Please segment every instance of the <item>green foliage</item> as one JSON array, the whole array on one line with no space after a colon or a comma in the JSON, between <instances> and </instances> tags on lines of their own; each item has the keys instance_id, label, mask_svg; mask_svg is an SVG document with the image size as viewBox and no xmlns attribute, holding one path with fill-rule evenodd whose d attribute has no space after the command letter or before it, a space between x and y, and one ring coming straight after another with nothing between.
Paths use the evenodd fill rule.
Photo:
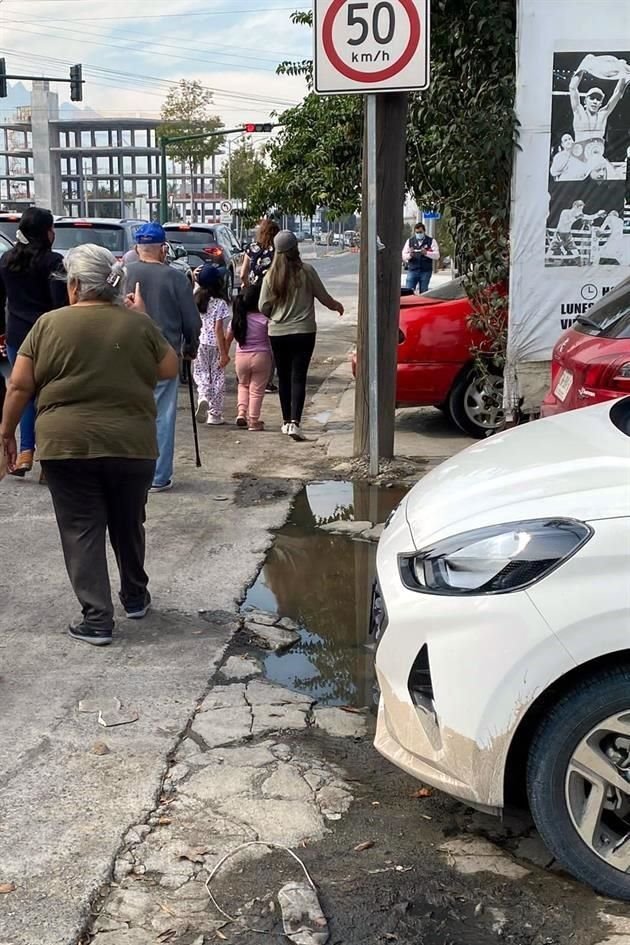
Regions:
<instances>
[{"instance_id":1,"label":"green foliage","mask_svg":"<svg viewBox=\"0 0 630 945\"><path fill-rule=\"evenodd\" d=\"M222 127L222 122L219 116L211 114L212 93L195 80L181 79L177 87L169 92L161 110L161 118L166 124L157 128L157 136L185 135L216 131ZM176 142L167 146L167 154L172 159L186 164L192 169L198 168L206 158L210 157L218 152L224 140L221 135L204 139Z\"/></svg>"},{"instance_id":2,"label":"green foliage","mask_svg":"<svg viewBox=\"0 0 630 945\"><path fill-rule=\"evenodd\" d=\"M335 218L353 213L360 206L361 150L361 100L347 95L326 99L309 92L301 104L282 113L280 117L283 127L267 148L271 168L250 195L250 207L255 215L260 216L274 207L280 213L291 212L312 216L318 206L327 206L330 217Z\"/></svg>"},{"instance_id":3,"label":"green foliage","mask_svg":"<svg viewBox=\"0 0 630 945\"><path fill-rule=\"evenodd\" d=\"M232 149L231 156L231 196L236 199L243 200L248 200L252 191L258 182L265 177L267 170L265 163L256 151L251 140L246 139L237 147ZM223 166L218 182L219 192L228 195L228 165L227 160Z\"/></svg>"},{"instance_id":4,"label":"green foliage","mask_svg":"<svg viewBox=\"0 0 630 945\"><path fill-rule=\"evenodd\" d=\"M408 185L421 207L431 206L448 211L458 266L464 275L467 291L475 306L474 323L490 337L490 354L499 365L504 361L507 297L488 288L507 280L509 257L510 186L517 125L513 109L515 85L515 0L432 0L431 83L427 91L411 97L408 133Z\"/></svg>"}]
</instances>

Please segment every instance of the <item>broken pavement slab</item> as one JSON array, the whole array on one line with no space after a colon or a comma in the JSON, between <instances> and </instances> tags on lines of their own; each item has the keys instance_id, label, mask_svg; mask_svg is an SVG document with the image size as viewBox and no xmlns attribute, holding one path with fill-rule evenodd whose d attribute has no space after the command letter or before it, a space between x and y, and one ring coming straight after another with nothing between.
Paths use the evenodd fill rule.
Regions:
<instances>
[{"instance_id":1,"label":"broken pavement slab","mask_svg":"<svg viewBox=\"0 0 630 945\"><path fill-rule=\"evenodd\" d=\"M464 874L474 874L488 872L513 880L523 879L531 872L513 861L510 856L488 841L480 837L458 837L447 841L438 847L438 851L446 854L449 862L455 869Z\"/></svg>"},{"instance_id":2,"label":"broken pavement slab","mask_svg":"<svg viewBox=\"0 0 630 945\"><path fill-rule=\"evenodd\" d=\"M221 668L221 673L225 678L233 680L241 680L249 678L262 673L262 667L259 661L249 657L235 655L229 657L225 663Z\"/></svg>"},{"instance_id":3,"label":"broken pavement slab","mask_svg":"<svg viewBox=\"0 0 630 945\"><path fill-rule=\"evenodd\" d=\"M313 714L315 726L321 729L331 736L340 737L364 737L367 731L367 719L364 714L345 712L342 708L331 707L314 708Z\"/></svg>"}]
</instances>

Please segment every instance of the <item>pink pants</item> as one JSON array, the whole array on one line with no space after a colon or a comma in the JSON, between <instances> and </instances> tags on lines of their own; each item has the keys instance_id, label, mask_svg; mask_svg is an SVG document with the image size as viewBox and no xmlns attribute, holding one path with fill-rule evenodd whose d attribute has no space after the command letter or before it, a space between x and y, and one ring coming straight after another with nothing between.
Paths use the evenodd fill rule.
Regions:
<instances>
[{"instance_id":1,"label":"pink pants","mask_svg":"<svg viewBox=\"0 0 630 945\"><path fill-rule=\"evenodd\" d=\"M262 352L251 352L253 353L236 352L235 364L238 381L238 415L255 422L260 419L261 408L272 365L272 353Z\"/></svg>"}]
</instances>

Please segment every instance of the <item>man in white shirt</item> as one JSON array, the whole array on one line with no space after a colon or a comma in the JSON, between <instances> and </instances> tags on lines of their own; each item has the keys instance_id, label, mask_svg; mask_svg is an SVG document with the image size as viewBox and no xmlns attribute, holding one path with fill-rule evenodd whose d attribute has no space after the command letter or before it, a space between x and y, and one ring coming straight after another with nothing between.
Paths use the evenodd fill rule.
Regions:
<instances>
[{"instance_id":1,"label":"man in white shirt","mask_svg":"<svg viewBox=\"0 0 630 945\"><path fill-rule=\"evenodd\" d=\"M415 292L417 287L420 295L428 290L433 270L433 261L439 259L440 254L437 241L426 234L426 230L423 224L419 222L415 225L413 236L406 241L402 253L402 258L408 264L407 281L407 288Z\"/></svg>"}]
</instances>

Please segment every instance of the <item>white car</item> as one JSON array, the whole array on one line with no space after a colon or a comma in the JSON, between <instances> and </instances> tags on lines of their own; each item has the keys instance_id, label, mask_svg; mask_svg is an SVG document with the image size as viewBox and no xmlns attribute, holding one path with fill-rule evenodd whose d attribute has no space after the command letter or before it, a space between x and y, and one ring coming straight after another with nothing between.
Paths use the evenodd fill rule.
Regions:
<instances>
[{"instance_id":1,"label":"white car","mask_svg":"<svg viewBox=\"0 0 630 945\"><path fill-rule=\"evenodd\" d=\"M526 800L546 845L565 868L604 894L630 900L630 398L537 421L482 441L438 467L417 484L393 514L379 543L372 623L378 641L376 665L381 694L375 746L385 757L418 779L488 812L499 813L505 806Z\"/></svg>"}]
</instances>

